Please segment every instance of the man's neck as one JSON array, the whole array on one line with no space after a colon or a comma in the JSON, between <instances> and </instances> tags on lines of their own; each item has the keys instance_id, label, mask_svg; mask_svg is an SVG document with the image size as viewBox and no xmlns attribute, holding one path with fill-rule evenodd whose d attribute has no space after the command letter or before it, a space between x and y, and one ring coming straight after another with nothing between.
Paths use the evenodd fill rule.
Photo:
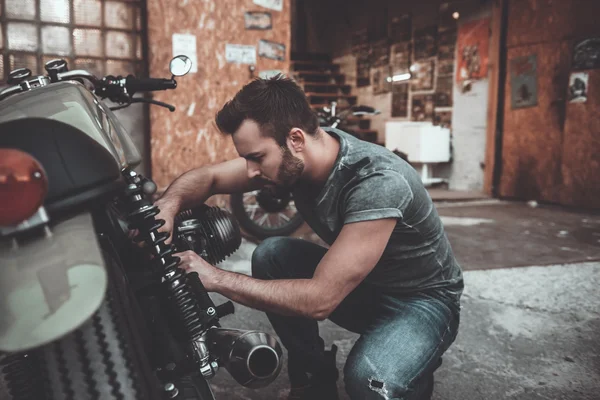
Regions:
<instances>
[{"instance_id":1,"label":"man's neck","mask_svg":"<svg viewBox=\"0 0 600 400\"><path fill-rule=\"evenodd\" d=\"M340 142L335 138L320 128L320 137L315 141L310 163L311 167L306 176L303 180L308 184L321 186L325 184L336 162L340 149Z\"/></svg>"}]
</instances>

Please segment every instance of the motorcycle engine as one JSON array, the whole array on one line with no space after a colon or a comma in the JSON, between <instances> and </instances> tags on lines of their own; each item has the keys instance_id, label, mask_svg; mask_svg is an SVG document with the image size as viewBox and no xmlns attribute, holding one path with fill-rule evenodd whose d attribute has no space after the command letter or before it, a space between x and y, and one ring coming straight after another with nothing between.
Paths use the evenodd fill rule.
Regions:
<instances>
[{"instance_id":1,"label":"motorcycle engine","mask_svg":"<svg viewBox=\"0 0 600 400\"><path fill-rule=\"evenodd\" d=\"M210 207L206 205L201 206L181 212L175 218L173 242L178 251L192 250L211 264L216 264L221 262L236 251L241 246L241 234L239 225L229 211L218 207Z\"/></svg>"}]
</instances>

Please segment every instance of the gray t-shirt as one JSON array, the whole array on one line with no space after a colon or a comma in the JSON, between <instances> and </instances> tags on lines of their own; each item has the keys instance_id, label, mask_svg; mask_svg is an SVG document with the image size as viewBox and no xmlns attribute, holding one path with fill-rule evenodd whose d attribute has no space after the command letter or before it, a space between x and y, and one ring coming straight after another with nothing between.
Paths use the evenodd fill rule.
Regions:
<instances>
[{"instance_id":1,"label":"gray t-shirt","mask_svg":"<svg viewBox=\"0 0 600 400\"><path fill-rule=\"evenodd\" d=\"M385 293L409 293L437 288L446 288L458 295L462 292L463 284L461 268L456 260L435 207L419 176L412 166L392 152L381 146L360 140L338 129L325 128L325 131L340 141L340 150L334 166L320 193L300 183L294 189L293 195L298 210L318 236L330 245L334 242L344 224L386 218L397 218L396 225L380 260L365 280L367 284L375 286Z\"/></svg>"}]
</instances>

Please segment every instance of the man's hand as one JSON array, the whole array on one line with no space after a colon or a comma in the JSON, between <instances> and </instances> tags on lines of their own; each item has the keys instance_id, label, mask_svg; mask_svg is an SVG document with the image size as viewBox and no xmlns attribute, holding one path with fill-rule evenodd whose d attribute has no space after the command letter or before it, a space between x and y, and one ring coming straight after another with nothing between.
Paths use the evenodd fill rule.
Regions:
<instances>
[{"instance_id":1,"label":"man's hand","mask_svg":"<svg viewBox=\"0 0 600 400\"><path fill-rule=\"evenodd\" d=\"M207 291L211 292L215 290L216 286L216 281L220 270L209 263L193 251L188 250L184 252L173 254L181 259L180 268L184 269L187 273L194 272L198 273L199 277Z\"/></svg>"},{"instance_id":2,"label":"man's hand","mask_svg":"<svg viewBox=\"0 0 600 400\"><path fill-rule=\"evenodd\" d=\"M159 227L159 232L168 232L169 236L165 242L166 243L170 243L172 239L173 230L174 226L174 219L177 214L179 210L177 205L170 202L161 198L154 203L160 210L159 214L156 215L156 219L161 219L165 221L165 223L160 229Z\"/></svg>"}]
</instances>

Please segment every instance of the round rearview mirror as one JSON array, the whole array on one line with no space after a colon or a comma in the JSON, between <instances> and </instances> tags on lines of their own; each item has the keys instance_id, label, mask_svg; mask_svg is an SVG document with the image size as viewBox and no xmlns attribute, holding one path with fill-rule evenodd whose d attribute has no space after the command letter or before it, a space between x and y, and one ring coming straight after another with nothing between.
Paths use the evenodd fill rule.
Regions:
<instances>
[{"instance_id":1,"label":"round rearview mirror","mask_svg":"<svg viewBox=\"0 0 600 400\"><path fill-rule=\"evenodd\" d=\"M173 58L170 62L170 72L175 76L182 76L187 74L191 70L192 66L192 62L186 55L180 55Z\"/></svg>"}]
</instances>

